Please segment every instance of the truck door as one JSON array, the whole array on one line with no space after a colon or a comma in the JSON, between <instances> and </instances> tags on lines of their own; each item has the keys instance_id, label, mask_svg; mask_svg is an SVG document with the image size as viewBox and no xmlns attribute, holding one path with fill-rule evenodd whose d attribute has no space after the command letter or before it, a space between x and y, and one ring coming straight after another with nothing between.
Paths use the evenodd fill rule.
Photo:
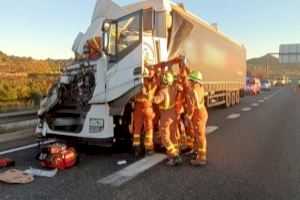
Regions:
<instances>
[{"instance_id":1,"label":"truck door","mask_svg":"<svg viewBox=\"0 0 300 200\"><path fill-rule=\"evenodd\" d=\"M119 98L125 95L133 96L135 93L139 92L142 84L142 74L144 65L142 47L143 44L142 39L143 32L142 27L143 27L142 16L142 10L141 10L125 16L118 19L112 24L110 32L110 48L112 48L111 53L108 60L107 71L106 90L107 92L106 97L106 101L109 102L115 101Z\"/></svg>"}]
</instances>

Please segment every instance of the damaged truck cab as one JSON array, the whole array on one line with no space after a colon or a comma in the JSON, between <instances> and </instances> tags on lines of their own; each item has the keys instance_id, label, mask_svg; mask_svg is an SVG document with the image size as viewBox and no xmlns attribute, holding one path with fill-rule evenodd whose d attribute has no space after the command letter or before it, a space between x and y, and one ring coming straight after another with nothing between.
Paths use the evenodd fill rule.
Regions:
<instances>
[{"instance_id":1,"label":"damaged truck cab","mask_svg":"<svg viewBox=\"0 0 300 200\"><path fill-rule=\"evenodd\" d=\"M162 4L158 10L154 10L153 7L145 10L139 6L133 6L130 11L116 4L112 1L108 0L103 1L99 0L96 5L91 25L85 34L80 33L75 40L73 50L76 56L74 63L64 67L62 71L62 75L60 79L52 88L48 96L41 101L41 105L38 113L39 121L36 132L43 137L70 137L79 139L83 139L91 143L99 143L104 142L109 144L119 138L130 137L130 132L132 123L131 114L133 109L132 100L135 95L141 91L143 81L142 75L145 60L149 64L154 64L168 59L166 32L162 35L158 25L155 29L154 17L164 26L165 20L164 15L161 15L162 12L167 13ZM102 41L97 44L101 45L99 54L97 58L83 55L91 53L86 51L86 46L89 40L92 40L100 36Z\"/></svg>"}]
</instances>

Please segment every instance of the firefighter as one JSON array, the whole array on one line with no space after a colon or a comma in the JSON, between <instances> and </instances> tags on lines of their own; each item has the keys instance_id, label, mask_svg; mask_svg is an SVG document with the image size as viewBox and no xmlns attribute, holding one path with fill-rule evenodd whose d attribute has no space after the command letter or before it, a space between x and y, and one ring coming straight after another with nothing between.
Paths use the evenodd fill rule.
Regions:
<instances>
[{"instance_id":1,"label":"firefighter","mask_svg":"<svg viewBox=\"0 0 300 200\"><path fill-rule=\"evenodd\" d=\"M186 58L179 63L180 71L179 76L177 82L178 85L180 85L181 89L177 94L176 102L177 122L179 131L180 129L181 137L180 141L181 143L181 150L193 149L193 137L189 136L191 131L187 131L187 128L190 128L185 126L183 122L184 120L184 113L186 113L187 109L186 101L186 97L190 88L188 80L189 70L186 64Z\"/></svg>"},{"instance_id":2,"label":"firefighter","mask_svg":"<svg viewBox=\"0 0 300 200\"><path fill-rule=\"evenodd\" d=\"M182 104L185 114L187 111L187 104L186 97L187 97L189 92L191 89L191 85L189 81L189 77L190 71L186 64L186 62L183 62L183 64L180 68L180 75L181 85L183 86L183 90L182 95L186 98L182 98ZM193 151L194 145L194 137L192 125L191 123L185 123L186 139L186 143L185 143L188 156L189 154L193 154L194 150ZM184 120L184 113L182 117L180 118Z\"/></svg>"},{"instance_id":3,"label":"firefighter","mask_svg":"<svg viewBox=\"0 0 300 200\"><path fill-rule=\"evenodd\" d=\"M144 144L146 152L146 155L150 155L154 154L153 137L153 122L154 114L152 104L153 97L156 90L156 86L152 80L155 73L150 73L148 68L145 68L143 75L144 77L144 85L142 91L136 95L135 100L135 106L133 114L134 122L133 143L134 155L136 156L140 155L141 151L141 132L144 124L145 139L144 137Z\"/></svg>"},{"instance_id":4,"label":"firefighter","mask_svg":"<svg viewBox=\"0 0 300 200\"><path fill-rule=\"evenodd\" d=\"M177 134L176 113L175 109L176 93L176 89L172 86L174 78L171 72L166 72L163 77L163 83L161 88L158 93L154 98L153 102L159 105L161 115L159 128L160 136L161 134L162 143L166 149L169 159L167 163L168 166L174 166L182 163L183 162L179 154L179 150L175 147L178 146L178 141L176 136Z\"/></svg>"},{"instance_id":5,"label":"firefighter","mask_svg":"<svg viewBox=\"0 0 300 200\"><path fill-rule=\"evenodd\" d=\"M205 130L207 121L208 119L208 115L207 111L205 107L204 98L204 90L202 82L202 75L199 71L194 71L189 74L189 79L191 83L191 89L187 97L187 108L186 119L192 126L194 137L195 138L194 149L196 152L196 158L190 161L190 165L198 165L202 166L206 165L207 159L207 147L206 134Z\"/></svg>"},{"instance_id":6,"label":"firefighter","mask_svg":"<svg viewBox=\"0 0 300 200\"><path fill-rule=\"evenodd\" d=\"M179 146L181 150L185 150L186 148L186 132L185 127L183 121L181 117L184 112L183 104L183 100L185 97L183 96L183 89L182 90L182 91L178 91L176 97L176 112L177 122L176 122L178 127L177 132L178 130L178 135L177 133L179 140ZM175 81L177 86L183 88L180 80L178 76Z\"/></svg>"}]
</instances>

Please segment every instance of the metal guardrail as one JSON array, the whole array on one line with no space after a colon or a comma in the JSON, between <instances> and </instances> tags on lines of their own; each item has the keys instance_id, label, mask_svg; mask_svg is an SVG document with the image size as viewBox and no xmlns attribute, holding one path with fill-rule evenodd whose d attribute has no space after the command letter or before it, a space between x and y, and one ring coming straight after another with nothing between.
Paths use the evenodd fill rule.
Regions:
<instances>
[{"instance_id":1,"label":"metal guardrail","mask_svg":"<svg viewBox=\"0 0 300 200\"><path fill-rule=\"evenodd\" d=\"M26 111L12 112L4 113L0 113L0 119L7 118L22 116L25 116L37 114L37 110L28 110L30 111Z\"/></svg>"},{"instance_id":2,"label":"metal guardrail","mask_svg":"<svg viewBox=\"0 0 300 200\"><path fill-rule=\"evenodd\" d=\"M25 120L36 119L37 117L37 110L29 110L31 111L26 111L14 112L4 113L0 114L0 125L3 124L7 123L23 121Z\"/></svg>"},{"instance_id":3,"label":"metal guardrail","mask_svg":"<svg viewBox=\"0 0 300 200\"><path fill-rule=\"evenodd\" d=\"M31 110L29 111L24 111L16 112L4 113L0 114L0 134L11 133L16 131L23 130L23 129L36 126L36 125L38 121L37 114L37 110Z\"/></svg>"}]
</instances>

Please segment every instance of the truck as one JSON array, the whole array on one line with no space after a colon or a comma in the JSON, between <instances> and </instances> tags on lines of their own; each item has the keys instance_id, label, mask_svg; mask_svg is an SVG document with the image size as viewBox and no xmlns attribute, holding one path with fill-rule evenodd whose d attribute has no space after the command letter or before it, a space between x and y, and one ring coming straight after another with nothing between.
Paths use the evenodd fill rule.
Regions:
<instances>
[{"instance_id":1,"label":"truck","mask_svg":"<svg viewBox=\"0 0 300 200\"><path fill-rule=\"evenodd\" d=\"M246 76L246 50L244 46L236 42L221 32L215 24L211 25L186 10L184 4L177 4L168 0L148 0L125 6L121 6L110 0L97 0L93 14L91 24L85 33L79 33L76 38L72 49L75 55L74 62L62 68L62 74L58 82L54 84L48 96L43 99L38 114L39 122L35 131L43 137L67 137L94 143L112 144L120 140L129 139L132 131L133 98L141 89L143 85L143 74L145 63L153 65L181 56L187 58L190 70L198 70L203 73L205 92L206 107L220 106L229 107L240 103L240 95L244 92Z\"/></svg>"}]
</instances>

